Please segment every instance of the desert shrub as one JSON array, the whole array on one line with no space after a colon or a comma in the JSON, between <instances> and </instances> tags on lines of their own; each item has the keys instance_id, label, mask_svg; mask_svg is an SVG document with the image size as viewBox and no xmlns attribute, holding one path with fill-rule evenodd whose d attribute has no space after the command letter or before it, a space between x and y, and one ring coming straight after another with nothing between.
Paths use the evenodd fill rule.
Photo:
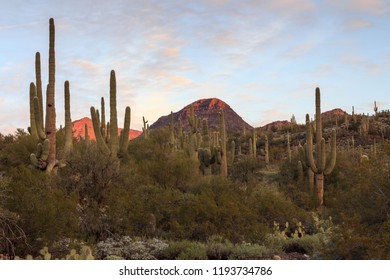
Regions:
<instances>
[{"instance_id":1,"label":"desert shrub","mask_svg":"<svg viewBox=\"0 0 390 280\"><path fill-rule=\"evenodd\" d=\"M80 141L75 144L71 154L70 154L66 160L66 167L59 169L59 183L68 193L77 192L81 200L95 200L99 205L103 203L104 192L109 188L112 183L119 175L119 160L115 157L107 156L101 153L95 142Z\"/></svg>"},{"instance_id":2,"label":"desert shrub","mask_svg":"<svg viewBox=\"0 0 390 280\"><path fill-rule=\"evenodd\" d=\"M105 240L98 242L95 249L95 254L96 258L101 259L116 259L139 260L155 260L161 258L164 254L168 247L168 244L160 240L156 239L133 239L127 236L123 236L119 238L109 238Z\"/></svg>"},{"instance_id":3,"label":"desert shrub","mask_svg":"<svg viewBox=\"0 0 390 280\"><path fill-rule=\"evenodd\" d=\"M66 194L61 188L57 187L53 178L42 172L33 168L21 166L11 169L6 176L10 179L10 187L12 191L10 194L11 198L7 204L9 210L18 214L20 218L20 226L26 233L28 246L18 243L17 254L24 255L64 237L79 237L79 225L78 216L76 211L77 197L73 195Z\"/></svg>"},{"instance_id":4,"label":"desert shrub","mask_svg":"<svg viewBox=\"0 0 390 280\"><path fill-rule=\"evenodd\" d=\"M323 220L313 213L312 218L306 225L296 221L291 224L287 222L283 225L276 222L274 224L274 232L268 235L264 244L269 250L271 252L275 254L279 254L283 252L289 253L296 252L303 254L309 254L312 259L321 258L325 256L321 253L332 243L338 229L338 227L333 224L331 216L327 219Z\"/></svg>"},{"instance_id":5,"label":"desert shrub","mask_svg":"<svg viewBox=\"0 0 390 280\"><path fill-rule=\"evenodd\" d=\"M162 259L171 260L206 260L207 258L206 250L206 246L200 242L183 240L184 241L177 241L169 242L169 246L162 252L161 257Z\"/></svg>"},{"instance_id":6,"label":"desert shrub","mask_svg":"<svg viewBox=\"0 0 390 280\"><path fill-rule=\"evenodd\" d=\"M234 260L252 260L261 259L267 256L269 256L269 249L262 245L258 244L253 244L242 242L244 243L236 244L234 247L229 257L229 259Z\"/></svg>"},{"instance_id":7,"label":"desert shrub","mask_svg":"<svg viewBox=\"0 0 390 280\"><path fill-rule=\"evenodd\" d=\"M242 155L240 156L236 156L236 160L233 163L228 170L230 178L234 181L245 183L251 183L259 179L260 175L257 171L261 168L265 166L264 162L246 155Z\"/></svg>"},{"instance_id":8,"label":"desert shrub","mask_svg":"<svg viewBox=\"0 0 390 280\"><path fill-rule=\"evenodd\" d=\"M0 135L0 170L7 170L12 167L16 167L20 165L30 165L30 159L29 157L31 153L36 153L37 146L37 142L29 135L23 130L18 130L15 134L11 134L6 136Z\"/></svg>"},{"instance_id":9,"label":"desert shrub","mask_svg":"<svg viewBox=\"0 0 390 280\"><path fill-rule=\"evenodd\" d=\"M197 160L192 159L182 151L172 149L169 145L169 132L165 129L161 129L157 130L154 130L147 139L136 139L132 141L129 146L129 156L133 158L135 163L139 166L138 170L144 177L144 184L154 184L166 188L174 188L185 189L189 184L197 179L199 175L199 164Z\"/></svg>"},{"instance_id":10,"label":"desert shrub","mask_svg":"<svg viewBox=\"0 0 390 280\"><path fill-rule=\"evenodd\" d=\"M207 247L206 251L207 257L210 260L225 260L229 259L229 258L232 253L234 248L234 244L233 244L228 240L224 239L222 236L218 235L212 235L207 241Z\"/></svg>"},{"instance_id":11,"label":"desert shrub","mask_svg":"<svg viewBox=\"0 0 390 280\"><path fill-rule=\"evenodd\" d=\"M19 226L20 218L16 213L9 211L6 207L7 202L9 198L9 193L10 191L8 187L10 181L6 178L0 178L0 255L11 256L9 257L15 256L15 244L19 241L25 241L26 237L23 229Z\"/></svg>"},{"instance_id":12,"label":"desert shrub","mask_svg":"<svg viewBox=\"0 0 390 280\"><path fill-rule=\"evenodd\" d=\"M255 216L259 217L259 221L267 225L271 228L275 222L282 223L286 221L291 221L296 220L306 221L308 218L308 214L303 210L298 207L289 199L282 193L278 190L277 186L273 185L263 185L259 184L254 190L248 199L247 203L251 210Z\"/></svg>"}]
</instances>

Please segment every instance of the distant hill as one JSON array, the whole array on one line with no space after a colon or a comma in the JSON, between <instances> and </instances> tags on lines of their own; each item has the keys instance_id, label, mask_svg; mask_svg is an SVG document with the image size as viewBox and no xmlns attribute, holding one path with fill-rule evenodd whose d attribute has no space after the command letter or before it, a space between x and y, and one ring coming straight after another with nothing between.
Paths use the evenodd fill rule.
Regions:
<instances>
[{"instance_id":1,"label":"distant hill","mask_svg":"<svg viewBox=\"0 0 390 280\"><path fill-rule=\"evenodd\" d=\"M93 128L92 121L89 117L85 117L83 118L72 122L73 136L75 138L80 138L78 137L84 138L85 136L85 124L87 124L89 138L92 140L96 140L96 137ZM131 129L129 133L129 138L130 140L135 138L142 134L142 132L137 130L133 130ZM121 128L118 128L118 135L120 135Z\"/></svg>"},{"instance_id":2,"label":"distant hill","mask_svg":"<svg viewBox=\"0 0 390 280\"><path fill-rule=\"evenodd\" d=\"M282 120L282 121L278 120L265 125L260 128L264 131L274 131L274 132L283 130L288 129L290 128L292 124L291 122L286 120ZM336 118L340 119L347 113L341 109L337 108L321 113L323 123L324 122L330 121L332 120L333 122ZM314 119L314 115L310 115L310 119Z\"/></svg>"},{"instance_id":3,"label":"distant hill","mask_svg":"<svg viewBox=\"0 0 390 280\"><path fill-rule=\"evenodd\" d=\"M275 121L271 123L265 125L260 128L264 131L274 131L274 132L290 128L292 123L286 120L282 120L284 121Z\"/></svg>"},{"instance_id":4,"label":"distant hill","mask_svg":"<svg viewBox=\"0 0 390 280\"><path fill-rule=\"evenodd\" d=\"M184 131L185 130L189 130L189 124L187 118L189 116L190 112L191 105L193 105L195 114L201 120L206 118L208 120L209 130L219 130L219 113L220 109L224 109L226 128L228 132L242 132L245 125L245 129L252 129L252 127L247 123L227 104L223 101L219 99L215 98L209 98L207 99L201 99L190 104L186 106L178 112L173 113L174 122L176 128L179 119L183 120L182 121ZM150 126L150 129L155 129L167 126L169 126L170 122L170 114L160 117L157 121Z\"/></svg>"}]
</instances>

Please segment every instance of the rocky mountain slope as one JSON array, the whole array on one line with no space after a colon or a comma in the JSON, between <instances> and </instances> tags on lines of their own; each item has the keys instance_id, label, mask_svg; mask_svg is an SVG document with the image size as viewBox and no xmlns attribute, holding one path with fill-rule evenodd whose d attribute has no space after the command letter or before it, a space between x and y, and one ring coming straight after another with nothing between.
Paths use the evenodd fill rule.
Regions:
<instances>
[{"instance_id":1,"label":"rocky mountain slope","mask_svg":"<svg viewBox=\"0 0 390 280\"><path fill-rule=\"evenodd\" d=\"M219 118L218 118L220 109L224 109L226 128L228 132L242 132L244 128L249 129L253 128L247 123L227 104L223 101L219 99L215 98L209 98L207 99L201 99L190 104L186 106L178 112L173 113L173 115L175 126L177 126L178 120L182 119L183 129L188 131L189 125L187 118L189 116L190 112L191 105L193 105L195 114L200 120L204 119L208 119L208 123L210 130L219 130ZM170 120L170 114L165 116L160 117L157 121L150 126L150 129L155 129L167 126L169 126Z\"/></svg>"},{"instance_id":2,"label":"rocky mountain slope","mask_svg":"<svg viewBox=\"0 0 390 280\"><path fill-rule=\"evenodd\" d=\"M96 137L93 128L92 121L89 117L85 117L83 118L72 122L73 136L74 138L78 139L79 137L84 138L85 136L85 124L87 125L88 133L90 139L92 140L96 140ZM129 140L133 139L137 137L143 133L140 131L131 129L129 133ZM121 128L118 128L118 135L120 135Z\"/></svg>"}]
</instances>

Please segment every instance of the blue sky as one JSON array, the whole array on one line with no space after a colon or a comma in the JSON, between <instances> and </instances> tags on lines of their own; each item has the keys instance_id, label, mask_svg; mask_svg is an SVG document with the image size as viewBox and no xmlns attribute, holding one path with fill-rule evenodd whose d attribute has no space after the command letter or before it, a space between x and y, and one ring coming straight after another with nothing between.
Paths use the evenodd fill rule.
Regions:
<instances>
[{"instance_id":1,"label":"blue sky","mask_svg":"<svg viewBox=\"0 0 390 280\"><path fill-rule=\"evenodd\" d=\"M356 112L373 113L373 101L377 101L379 109L389 109L390 77L390 1L384 0L250 0L206 0L190 1L178 0L106 1L96 0L40 1L0 0L2 11L0 22L0 132L9 133L29 125L28 84L35 80L34 67L35 51L41 52L43 85L47 83L48 39L48 22L50 17L54 17L56 28L56 91L57 125L63 124L63 83L69 79L71 90L72 121L89 115L90 105L99 107L101 95L108 101L110 69L116 70L118 90L118 118L121 125L126 105L132 108L131 128L141 129L143 115L152 123L160 116L169 114L200 98L216 97L225 101L251 125L258 126L272 121L289 119L293 113L299 122L303 122L305 114L314 112L314 91L317 86L321 87L323 111L339 107L350 113L353 105Z\"/></svg>"}]
</instances>

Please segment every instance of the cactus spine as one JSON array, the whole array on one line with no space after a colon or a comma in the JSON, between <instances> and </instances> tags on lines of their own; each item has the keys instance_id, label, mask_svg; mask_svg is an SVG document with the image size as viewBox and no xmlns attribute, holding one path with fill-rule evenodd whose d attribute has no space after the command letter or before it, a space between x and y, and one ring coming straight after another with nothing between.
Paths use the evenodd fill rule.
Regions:
<instances>
[{"instance_id":1,"label":"cactus spine","mask_svg":"<svg viewBox=\"0 0 390 280\"><path fill-rule=\"evenodd\" d=\"M306 152L309 164L312 171L314 172L317 192L317 205L320 210L323 206L324 202L323 195L324 197L324 175L330 174L333 170L335 166L336 160L336 131L332 128L331 147L331 152L330 161L328 165L326 165L326 161L325 140L322 136L321 104L320 103L320 89L316 88L315 98L316 110L316 119L315 117L316 125L316 159L314 159L313 154L313 150L312 133L310 123L310 119L308 113L306 116L306 127L307 131L306 136L307 149Z\"/></svg>"},{"instance_id":2,"label":"cactus spine","mask_svg":"<svg viewBox=\"0 0 390 280\"><path fill-rule=\"evenodd\" d=\"M67 154L71 151L73 144L72 126L71 122L70 103L70 97L69 82L65 80L64 87L65 108L65 149L64 147L65 154Z\"/></svg>"},{"instance_id":3,"label":"cactus spine","mask_svg":"<svg viewBox=\"0 0 390 280\"><path fill-rule=\"evenodd\" d=\"M227 170L226 143L227 145L225 122L224 116L224 112L221 108L219 115L220 113L220 127L221 147L221 174L223 177L227 177L228 173Z\"/></svg>"}]
</instances>

